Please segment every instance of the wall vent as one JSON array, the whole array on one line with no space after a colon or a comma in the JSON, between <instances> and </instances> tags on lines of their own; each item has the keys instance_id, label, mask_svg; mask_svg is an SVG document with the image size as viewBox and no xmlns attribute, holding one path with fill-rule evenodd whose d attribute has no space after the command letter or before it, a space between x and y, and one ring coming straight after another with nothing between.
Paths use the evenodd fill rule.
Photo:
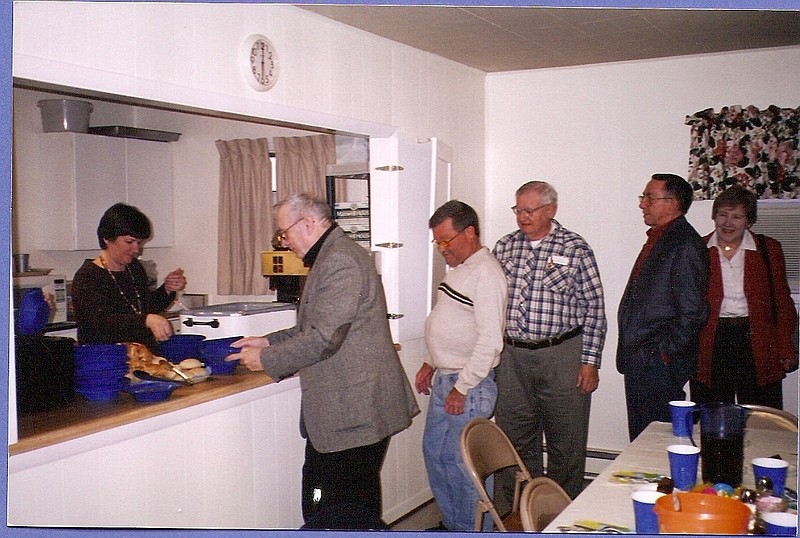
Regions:
<instances>
[{"instance_id":1,"label":"wall vent","mask_svg":"<svg viewBox=\"0 0 800 538\"><path fill-rule=\"evenodd\" d=\"M800 199L784 200L767 200L758 200L758 218L751 230L755 233L762 233L781 242L786 262L787 278L792 293L797 294L800 290Z\"/></svg>"}]
</instances>

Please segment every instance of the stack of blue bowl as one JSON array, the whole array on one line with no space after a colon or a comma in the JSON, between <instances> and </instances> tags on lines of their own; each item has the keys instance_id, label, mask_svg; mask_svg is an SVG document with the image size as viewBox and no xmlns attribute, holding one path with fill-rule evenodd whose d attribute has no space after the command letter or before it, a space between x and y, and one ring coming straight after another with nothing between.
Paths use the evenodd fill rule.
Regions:
<instances>
[{"instance_id":1,"label":"stack of blue bowl","mask_svg":"<svg viewBox=\"0 0 800 538\"><path fill-rule=\"evenodd\" d=\"M166 358L170 362L176 364L187 358L199 358L199 348L200 344L205 338L205 336L196 334L173 334L169 339L158 344L158 356Z\"/></svg>"},{"instance_id":2,"label":"stack of blue bowl","mask_svg":"<svg viewBox=\"0 0 800 538\"><path fill-rule=\"evenodd\" d=\"M114 400L123 389L128 386L128 381L125 375L128 371L127 348L126 344L89 344L75 346L75 390L86 399L93 402L106 402Z\"/></svg>"},{"instance_id":3,"label":"stack of blue bowl","mask_svg":"<svg viewBox=\"0 0 800 538\"><path fill-rule=\"evenodd\" d=\"M242 336L203 340L199 346L200 358L211 371L211 375L228 375L233 373L239 361L224 361L228 355L241 352L239 349L231 347L230 344L242 338Z\"/></svg>"}]
</instances>

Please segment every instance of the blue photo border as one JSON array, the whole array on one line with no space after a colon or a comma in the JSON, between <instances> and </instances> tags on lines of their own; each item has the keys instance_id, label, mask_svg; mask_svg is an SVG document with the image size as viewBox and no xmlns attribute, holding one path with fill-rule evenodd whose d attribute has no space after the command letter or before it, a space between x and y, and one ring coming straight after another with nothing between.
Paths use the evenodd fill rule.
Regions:
<instances>
[{"instance_id":1,"label":"blue photo border","mask_svg":"<svg viewBox=\"0 0 800 538\"><path fill-rule=\"evenodd\" d=\"M2 122L2 145L0 149L0 184L3 192L1 218L3 232L0 247L0 259L5 270L1 280L3 289L10 290L11 226L12 115L12 30L13 0L0 0L0 70L2 77L0 96L0 106ZM682 1L654 0L625 1L621 0L597 0L591 1L569 0L541 0L536 2L504 1L451 0L446 2L434 0L403 0L385 1L361 0L341 1L324 2L339 4L390 4L488 6L597 7L678 8L800 10L799 0L686 0ZM185 530L124 528L116 529L9 527L3 521L2 536L49 537L95 537L108 536L117 538L131 534L172 538L212 536L263 536L265 532L272 536L279 537L284 535L294 538L304 535L312 535L322 537L334 536L333 532L272 530L257 531L249 530ZM7 418L8 414L8 359L0 364L0 382L3 388L0 400L0 415L4 416L3 441L8 446ZM8 358L12 320L3 315L5 322L0 328L0 341L3 353ZM6 464L0 477L0 491L2 495L2 513L7 514L7 487L8 469ZM9 293L1 293L0 298L0 312L9 313ZM348 531L336 532L335 536L368 536L369 532ZM403 532L403 536L427 536L421 532ZM239 3L271 3L261 0L239 0ZM322 3L314 1L301 0L293 3L303 4ZM448 536L457 535L467 536L467 533L449 533ZM219 0L215 3L226 3Z\"/></svg>"}]
</instances>

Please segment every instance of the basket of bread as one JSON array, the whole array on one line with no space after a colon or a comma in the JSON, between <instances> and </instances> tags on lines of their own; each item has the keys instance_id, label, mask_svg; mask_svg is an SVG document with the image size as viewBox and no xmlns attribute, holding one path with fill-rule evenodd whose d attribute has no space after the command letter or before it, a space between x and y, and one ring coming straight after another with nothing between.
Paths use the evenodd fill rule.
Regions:
<instances>
[{"instance_id":1,"label":"basket of bread","mask_svg":"<svg viewBox=\"0 0 800 538\"><path fill-rule=\"evenodd\" d=\"M128 369L128 377L134 382L146 376L137 376L135 372L142 372L153 378L161 380L192 384L205 380L210 376L211 372L198 358L186 358L175 364L162 357L155 355L144 345L137 343L127 343Z\"/></svg>"}]
</instances>

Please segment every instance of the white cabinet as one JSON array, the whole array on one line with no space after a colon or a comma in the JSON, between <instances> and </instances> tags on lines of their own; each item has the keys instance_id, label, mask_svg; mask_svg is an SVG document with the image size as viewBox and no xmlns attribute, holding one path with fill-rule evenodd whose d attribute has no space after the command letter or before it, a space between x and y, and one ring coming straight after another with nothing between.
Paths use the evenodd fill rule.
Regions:
<instances>
[{"instance_id":1,"label":"white cabinet","mask_svg":"<svg viewBox=\"0 0 800 538\"><path fill-rule=\"evenodd\" d=\"M197 529L296 529L303 524L300 497L305 440L299 435L300 399L299 378L289 378L277 384L267 385L94 433L8 457L7 523L13 526L71 527L116 527L139 527Z\"/></svg>"},{"instance_id":2,"label":"white cabinet","mask_svg":"<svg viewBox=\"0 0 800 538\"><path fill-rule=\"evenodd\" d=\"M171 149L168 143L76 133L48 133L38 135L39 155L37 166L37 189L41 194L37 201L38 225L36 232L36 248L42 250L97 250L99 246L96 233L98 223L104 211L114 203L123 202L136 206L148 216L153 228L153 236L147 247L165 247L173 245L173 198Z\"/></svg>"},{"instance_id":3,"label":"white cabinet","mask_svg":"<svg viewBox=\"0 0 800 538\"><path fill-rule=\"evenodd\" d=\"M147 248L173 246L173 195L171 147L169 143L130 139L125 139L126 147L126 169L127 203L136 206L151 219L152 229L152 239L146 244Z\"/></svg>"}]
</instances>

